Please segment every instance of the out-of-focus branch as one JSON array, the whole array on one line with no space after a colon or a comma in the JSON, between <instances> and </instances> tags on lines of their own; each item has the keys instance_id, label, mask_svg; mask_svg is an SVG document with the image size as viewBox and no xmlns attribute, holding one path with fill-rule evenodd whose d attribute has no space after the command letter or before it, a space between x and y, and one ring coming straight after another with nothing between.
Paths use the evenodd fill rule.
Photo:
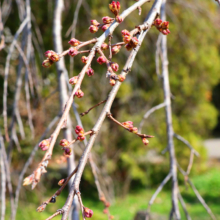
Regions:
<instances>
[{"instance_id":1,"label":"out-of-focus branch","mask_svg":"<svg viewBox=\"0 0 220 220\"><path fill-rule=\"evenodd\" d=\"M140 121L139 130L140 134L141 132L141 130L144 124L144 122L151 114L157 110L161 109L162 108L166 105L166 103L162 103L158 105L151 108L151 109L146 112L141 122Z\"/></svg>"},{"instance_id":2,"label":"out-of-focus branch","mask_svg":"<svg viewBox=\"0 0 220 220\"><path fill-rule=\"evenodd\" d=\"M169 74L168 68L167 47L167 36L163 34L161 42L162 64L162 73L163 83L164 99L165 107L166 119L167 129L168 147L170 159L170 171L172 175L172 209L170 217L172 218L173 212L175 215L177 220L181 219L180 213L178 205L178 186L177 173L177 169L175 151L173 138L174 134L172 122L172 118L171 99L170 95ZM163 0L163 2L161 8L161 18L164 22L166 19L166 11L165 13L166 0Z\"/></svg>"},{"instance_id":3,"label":"out-of-focus branch","mask_svg":"<svg viewBox=\"0 0 220 220\"><path fill-rule=\"evenodd\" d=\"M179 192L178 194L178 198L181 204L184 211L185 215L187 219L187 220L191 220L191 217L190 217L188 212L187 211L186 205L183 199L181 194Z\"/></svg>"}]
</instances>

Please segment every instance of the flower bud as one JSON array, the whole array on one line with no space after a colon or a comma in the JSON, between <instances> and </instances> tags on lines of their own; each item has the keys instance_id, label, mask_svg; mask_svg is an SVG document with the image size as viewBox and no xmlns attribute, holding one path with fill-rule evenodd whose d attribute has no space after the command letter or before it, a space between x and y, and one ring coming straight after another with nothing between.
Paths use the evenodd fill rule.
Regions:
<instances>
[{"instance_id":1,"label":"flower bud","mask_svg":"<svg viewBox=\"0 0 220 220\"><path fill-rule=\"evenodd\" d=\"M83 131L83 128L79 125L77 125L76 128L76 130L81 131Z\"/></svg>"},{"instance_id":2,"label":"flower bud","mask_svg":"<svg viewBox=\"0 0 220 220\"><path fill-rule=\"evenodd\" d=\"M82 56L81 59L82 62L86 64L88 60L88 57L84 56Z\"/></svg>"},{"instance_id":3,"label":"flower bud","mask_svg":"<svg viewBox=\"0 0 220 220\"><path fill-rule=\"evenodd\" d=\"M113 46L111 50L113 55L118 53L120 50L121 46L119 45L115 46Z\"/></svg>"},{"instance_id":4,"label":"flower bud","mask_svg":"<svg viewBox=\"0 0 220 220\"><path fill-rule=\"evenodd\" d=\"M136 37L132 37L131 42L130 40L130 45L131 43L132 47L136 47L137 46L139 42L137 38Z\"/></svg>"},{"instance_id":5,"label":"flower bud","mask_svg":"<svg viewBox=\"0 0 220 220\"><path fill-rule=\"evenodd\" d=\"M82 90L78 89L80 90L76 91L75 95L79 98L82 98L84 96L84 92L83 94Z\"/></svg>"},{"instance_id":6,"label":"flower bud","mask_svg":"<svg viewBox=\"0 0 220 220\"><path fill-rule=\"evenodd\" d=\"M105 207L108 207L106 208L110 207L110 203L109 202L105 202Z\"/></svg>"},{"instance_id":7,"label":"flower bud","mask_svg":"<svg viewBox=\"0 0 220 220\"><path fill-rule=\"evenodd\" d=\"M132 50L133 48L130 44L126 44L125 47L128 51Z\"/></svg>"},{"instance_id":8,"label":"flower bud","mask_svg":"<svg viewBox=\"0 0 220 220\"><path fill-rule=\"evenodd\" d=\"M43 61L42 65L43 67L48 68L52 66L53 63L54 62L48 59L47 59Z\"/></svg>"},{"instance_id":9,"label":"flower bud","mask_svg":"<svg viewBox=\"0 0 220 220\"><path fill-rule=\"evenodd\" d=\"M132 129L132 133L133 133L137 134L138 132L138 128L137 127L133 127Z\"/></svg>"},{"instance_id":10,"label":"flower bud","mask_svg":"<svg viewBox=\"0 0 220 220\"><path fill-rule=\"evenodd\" d=\"M113 70L113 71L117 72L119 70L119 66L118 63L111 63L111 67Z\"/></svg>"},{"instance_id":11,"label":"flower bud","mask_svg":"<svg viewBox=\"0 0 220 220\"><path fill-rule=\"evenodd\" d=\"M125 35L130 36L130 32L127 30L125 29L121 31L122 35L123 36L127 36Z\"/></svg>"},{"instance_id":12,"label":"flower bud","mask_svg":"<svg viewBox=\"0 0 220 220\"><path fill-rule=\"evenodd\" d=\"M131 121L125 121L127 122L122 122L122 125L126 127L127 128L132 129L133 127L133 122Z\"/></svg>"},{"instance_id":13,"label":"flower bud","mask_svg":"<svg viewBox=\"0 0 220 220\"><path fill-rule=\"evenodd\" d=\"M69 84L74 85L76 84L78 80L78 76L75 76L69 79Z\"/></svg>"},{"instance_id":14,"label":"flower bud","mask_svg":"<svg viewBox=\"0 0 220 220\"><path fill-rule=\"evenodd\" d=\"M76 40L78 39L73 38L68 42L71 46L75 46L74 47L79 45L80 43L80 41Z\"/></svg>"},{"instance_id":15,"label":"flower bud","mask_svg":"<svg viewBox=\"0 0 220 220\"><path fill-rule=\"evenodd\" d=\"M65 185L64 184L66 180L67 179L61 179L58 183L59 186Z\"/></svg>"},{"instance_id":16,"label":"flower bud","mask_svg":"<svg viewBox=\"0 0 220 220\"><path fill-rule=\"evenodd\" d=\"M68 54L72 57L76 56L78 54L78 50L76 48L72 47L69 49L69 50Z\"/></svg>"},{"instance_id":17,"label":"flower bud","mask_svg":"<svg viewBox=\"0 0 220 220\"><path fill-rule=\"evenodd\" d=\"M142 143L143 141L144 145L148 145L149 143L148 139L144 138L142 138Z\"/></svg>"},{"instance_id":18,"label":"flower bud","mask_svg":"<svg viewBox=\"0 0 220 220\"><path fill-rule=\"evenodd\" d=\"M110 83L111 86L114 86L116 82L114 79L110 79L109 83Z\"/></svg>"},{"instance_id":19,"label":"flower bud","mask_svg":"<svg viewBox=\"0 0 220 220\"><path fill-rule=\"evenodd\" d=\"M32 184L34 178L34 174L32 174L30 175L23 180L23 186Z\"/></svg>"},{"instance_id":20,"label":"flower bud","mask_svg":"<svg viewBox=\"0 0 220 220\"><path fill-rule=\"evenodd\" d=\"M72 151L71 148L67 147L65 147L63 148L64 152L65 157L66 156L70 156Z\"/></svg>"},{"instance_id":21,"label":"flower bud","mask_svg":"<svg viewBox=\"0 0 220 220\"><path fill-rule=\"evenodd\" d=\"M103 50L107 50L109 47L107 43L103 43L101 46L102 51Z\"/></svg>"},{"instance_id":22,"label":"flower bud","mask_svg":"<svg viewBox=\"0 0 220 220\"><path fill-rule=\"evenodd\" d=\"M125 80L125 76L121 75L118 75L118 79L121 83L122 82Z\"/></svg>"},{"instance_id":23,"label":"flower bud","mask_svg":"<svg viewBox=\"0 0 220 220\"><path fill-rule=\"evenodd\" d=\"M118 15L117 17L116 15L116 20L119 24L120 23L124 20L123 19L122 17Z\"/></svg>"},{"instance_id":24,"label":"flower bud","mask_svg":"<svg viewBox=\"0 0 220 220\"><path fill-rule=\"evenodd\" d=\"M104 209L103 212L105 214L109 213L108 212L108 209Z\"/></svg>"},{"instance_id":25,"label":"flower bud","mask_svg":"<svg viewBox=\"0 0 220 220\"><path fill-rule=\"evenodd\" d=\"M101 29L102 29L103 33L104 32L110 27L110 24L107 24L103 25Z\"/></svg>"},{"instance_id":26,"label":"flower bud","mask_svg":"<svg viewBox=\"0 0 220 220\"><path fill-rule=\"evenodd\" d=\"M44 203L38 207L36 211L39 212L43 212L45 209L47 204Z\"/></svg>"},{"instance_id":27,"label":"flower bud","mask_svg":"<svg viewBox=\"0 0 220 220\"><path fill-rule=\"evenodd\" d=\"M114 15L117 16L119 14L120 8L120 4L117 0L117 3L114 1L113 0L111 4L109 4L109 8Z\"/></svg>"},{"instance_id":28,"label":"flower bud","mask_svg":"<svg viewBox=\"0 0 220 220\"><path fill-rule=\"evenodd\" d=\"M101 24L96 20L92 20L90 21L91 25L98 26Z\"/></svg>"},{"instance_id":29,"label":"flower bud","mask_svg":"<svg viewBox=\"0 0 220 220\"><path fill-rule=\"evenodd\" d=\"M45 52L45 56L50 60L54 62L60 61L59 60L59 55L55 52L51 50Z\"/></svg>"},{"instance_id":30,"label":"flower bud","mask_svg":"<svg viewBox=\"0 0 220 220\"><path fill-rule=\"evenodd\" d=\"M93 25L92 24L89 28L89 31L92 33L96 33L97 32L99 28L97 26Z\"/></svg>"},{"instance_id":31,"label":"flower bud","mask_svg":"<svg viewBox=\"0 0 220 220\"><path fill-rule=\"evenodd\" d=\"M94 70L90 67L89 67L86 72L86 74L90 77L94 75Z\"/></svg>"},{"instance_id":32,"label":"flower bud","mask_svg":"<svg viewBox=\"0 0 220 220\"><path fill-rule=\"evenodd\" d=\"M158 19L155 19L154 24L157 28L158 27L161 25L162 21L160 18L156 18Z\"/></svg>"},{"instance_id":33,"label":"flower bud","mask_svg":"<svg viewBox=\"0 0 220 220\"><path fill-rule=\"evenodd\" d=\"M164 21L161 25L161 28L164 29L168 29L169 27L169 22L168 21Z\"/></svg>"},{"instance_id":34,"label":"flower bud","mask_svg":"<svg viewBox=\"0 0 220 220\"><path fill-rule=\"evenodd\" d=\"M69 145L70 143L68 140L64 139L60 140L60 141L59 145L63 147L65 147Z\"/></svg>"},{"instance_id":35,"label":"flower bud","mask_svg":"<svg viewBox=\"0 0 220 220\"><path fill-rule=\"evenodd\" d=\"M125 35L123 38L123 42L128 43L130 42L131 38L131 36L129 35Z\"/></svg>"},{"instance_id":36,"label":"flower bud","mask_svg":"<svg viewBox=\"0 0 220 220\"><path fill-rule=\"evenodd\" d=\"M104 56L100 56L99 58L98 56L97 62L101 65L105 63L106 63L106 58Z\"/></svg>"},{"instance_id":37,"label":"flower bud","mask_svg":"<svg viewBox=\"0 0 220 220\"><path fill-rule=\"evenodd\" d=\"M91 209L84 207L84 209L83 216L87 218L91 218L93 214L93 211Z\"/></svg>"},{"instance_id":38,"label":"flower bud","mask_svg":"<svg viewBox=\"0 0 220 220\"><path fill-rule=\"evenodd\" d=\"M44 139L46 140L42 140L39 144L38 146L44 151L48 150L50 143L50 139Z\"/></svg>"},{"instance_id":39,"label":"flower bud","mask_svg":"<svg viewBox=\"0 0 220 220\"><path fill-rule=\"evenodd\" d=\"M104 24L108 24L112 23L112 22L114 19L108 16L106 16L102 18L102 20Z\"/></svg>"}]
</instances>

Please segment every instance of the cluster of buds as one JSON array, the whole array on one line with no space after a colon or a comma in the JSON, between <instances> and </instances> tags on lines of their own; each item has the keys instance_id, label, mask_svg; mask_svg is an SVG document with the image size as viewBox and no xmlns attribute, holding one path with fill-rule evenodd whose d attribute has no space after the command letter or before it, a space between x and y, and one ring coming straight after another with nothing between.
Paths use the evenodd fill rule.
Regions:
<instances>
[{"instance_id":1,"label":"cluster of buds","mask_svg":"<svg viewBox=\"0 0 220 220\"><path fill-rule=\"evenodd\" d=\"M120 10L121 7L119 2L117 1L118 2L113 1L111 2L113 3L109 4L109 8L111 11L115 16L116 21L119 23L120 23L124 20L123 19L119 14Z\"/></svg>"},{"instance_id":2,"label":"cluster of buds","mask_svg":"<svg viewBox=\"0 0 220 220\"><path fill-rule=\"evenodd\" d=\"M76 56L78 54L78 50L74 47L71 47L68 52L68 54L72 57Z\"/></svg>"},{"instance_id":3,"label":"cluster of buds","mask_svg":"<svg viewBox=\"0 0 220 220\"><path fill-rule=\"evenodd\" d=\"M100 56L99 58L98 56L97 62L101 65L105 63L106 63L106 58L104 56Z\"/></svg>"},{"instance_id":4,"label":"cluster of buds","mask_svg":"<svg viewBox=\"0 0 220 220\"><path fill-rule=\"evenodd\" d=\"M69 79L69 84L74 85L76 84L78 80L78 76L75 76Z\"/></svg>"},{"instance_id":5,"label":"cluster of buds","mask_svg":"<svg viewBox=\"0 0 220 220\"><path fill-rule=\"evenodd\" d=\"M60 58L59 59L59 55L55 52L51 50L45 52L45 57L46 55L47 59L43 61L42 66L46 68L50 67L54 62L58 62Z\"/></svg>"},{"instance_id":6,"label":"cluster of buds","mask_svg":"<svg viewBox=\"0 0 220 220\"><path fill-rule=\"evenodd\" d=\"M50 143L51 139L50 138L48 139L42 140L39 144L38 146L44 151L48 150Z\"/></svg>"},{"instance_id":7,"label":"cluster of buds","mask_svg":"<svg viewBox=\"0 0 220 220\"><path fill-rule=\"evenodd\" d=\"M75 96L79 97L77 98L82 98L84 96L84 92L80 89L79 89L75 92Z\"/></svg>"},{"instance_id":8,"label":"cluster of buds","mask_svg":"<svg viewBox=\"0 0 220 220\"><path fill-rule=\"evenodd\" d=\"M159 18L157 18L156 20L155 18L154 24L155 26L162 34L167 35L170 33L169 26L169 22L167 21L163 21Z\"/></svg>"},{"instance_id":9,"label":"cluster of buds","mask_svg":"<svg viewBox=\"0 0 220 220\"><path fill-rule=\"evenodd\" d=\"M103 23L106 24L111 24L114 20L115 19L108 16L106 16L102 18Z\"/></svg>"},{"instance_id":10,"label":"cluster of buds","mask_svg":"<svg viewBox=\"0 0 220 220\"><path fill-rule=\"evenodd\" d=\"M78 40L74 38L73 38L68 42L71 46L75 46L74 47L79 45L81 42Z\"/></svg>"},{"instance_id":11,"label":"cluster of buds","mask_svg":"<svg viewBox=\"0 0 220 220\"><path fill-rule=\"evenodd\" d=\"M77 125L75 131L76 134L78 135L77 140L82 141L85 139L84 134L84 130L81 126Z\"/></svg>"},{"instance_id":12,"label":"cluster of buds","mask_svg":"<svg viewBox=\"0 0 220 220\"><path fill-rule=\"evenodd\" d=\"M139 42L137 38L136 37L132 37L129 31L128 30L124 30L120 33L122 33L123 41L126 43L125 48L128 50L130 50L134 48L138 45Z\"/></svg>"},{"instance_id":13,"label":"cluster of buds","mask_svg":"<svg viewBox=\"0 0 220 220\"><path fill-rule=\"evenodd\" d=\"M68 157L71 155L71 151L72 151L70 147L69 148L70 142L68 140L64 139L62 139L59 144L61 147L62 145L62 150L64 150L64 155Z\"/></svg>"},{"instance_id":14,"label":"cluster of buds","mask_svg":"<svg viewBox=\"0 0 220 220\"><path fill-rule=\"evenodd\" d=\"M89 67L86 72L86 74L90 77L94 75L94 70L90 67Z\"/></svg>"},{"instance_id":15,"label":"cluster of buds","mask_svg":"<svg viewBox=\"0 0 220 220\"><path fill-rule=\"evenodd\" d=\"M138 128L133 126L133 122L131 121L125 121L127 122L123 122L122 125L126 127L130 132L137 134L138 132Z\"/></svg>"},{"instance_id":16,"label":"cluster of buds","mask_svg":"<svg viewBox=\"0 0 220 220\"><path fill-rule=\"evenodd\" d=\"M93 214L93 211L90 209L86 207L83 207L83 216L87 218L91 218Z\"/></svg>"}]
</instances>

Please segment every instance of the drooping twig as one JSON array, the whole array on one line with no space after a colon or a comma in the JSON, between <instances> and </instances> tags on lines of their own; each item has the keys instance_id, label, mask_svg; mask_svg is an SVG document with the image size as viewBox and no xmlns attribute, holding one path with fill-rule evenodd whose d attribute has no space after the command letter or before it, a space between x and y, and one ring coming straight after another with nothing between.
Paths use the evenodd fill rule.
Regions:
<instances>
[{"instance_id":1,"label":"drooping twig","mask_svg":"<svg viewBox=\"0 0 220 220\"><path fill-rule=\"evenodd\" d=\"M92 135L81 158L79 162L79 168L74 179L74 181L71 187L71 190L69 194L66 202L62 209L63 211L62 220L66 220L68 213L75 191L79 190L79 185L81 178L81 176L88 158L89 154L97 135L100 128L103 122L106 117L106 113L109 113L112 103L114 99L121 84L118 80L109 95L109 97L95 125L92 130L94 131L94 135ZM131 68L135 57L145 36L149 29L145 29L145 31L141 31L141 33L138 39L139 39L139 44L131 53L126 63L123 72L121 73L124 77L125 76ZM159 7L161 3L161 0L156 0L146 20L146 22L149 26L148 25L149 28L152 24L156 16L159 12ZM141 0L137 3L143 2ZM115 24L113 22L113 24L110 28Z\"/></svg>"},{"instance_id":2,"label":"drooping twig","mask_svg":"<svg viewBox=\"0 0 220 220\"><path fill-rule=\"evenodd\" d=\"M146 112L141 122L140 123L138 131L139 130L140 133L144 124L144 121L154 112L159 109L163 108L166 104L167 103L162 103L158 105L151 108L151 109Z\"/></svg>"},{"instance_id":3,"label":"drooping twig","mask_svg":"<svg viewBox=\"0 0 220 220\"><path fill-rule=\"evenodd\" d=\"M178 193L178 198L181 204L187 219L187 220L191 220L191 218L188 212L187 213L187 209L184 201L180 193Z\"/></svg>"}]
</instances>

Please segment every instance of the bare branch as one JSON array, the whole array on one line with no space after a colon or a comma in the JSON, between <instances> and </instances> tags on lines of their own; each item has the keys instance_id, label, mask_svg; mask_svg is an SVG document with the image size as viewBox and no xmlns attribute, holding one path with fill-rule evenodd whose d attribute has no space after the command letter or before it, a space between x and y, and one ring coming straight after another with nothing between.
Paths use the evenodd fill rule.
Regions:
<instances>
[{"instance_id":1,"label":"bare branch","mask_svg":"<svg viewBox=\"0 0 220 220\"><path fill-rule=\"evenodd\" d=\"M187 220L191 220L191 217L190 217L188 212L187 211L186 205L180 193L178 193L178 198L181 204L187 219Z\"/></svg>"}]
</instances>

